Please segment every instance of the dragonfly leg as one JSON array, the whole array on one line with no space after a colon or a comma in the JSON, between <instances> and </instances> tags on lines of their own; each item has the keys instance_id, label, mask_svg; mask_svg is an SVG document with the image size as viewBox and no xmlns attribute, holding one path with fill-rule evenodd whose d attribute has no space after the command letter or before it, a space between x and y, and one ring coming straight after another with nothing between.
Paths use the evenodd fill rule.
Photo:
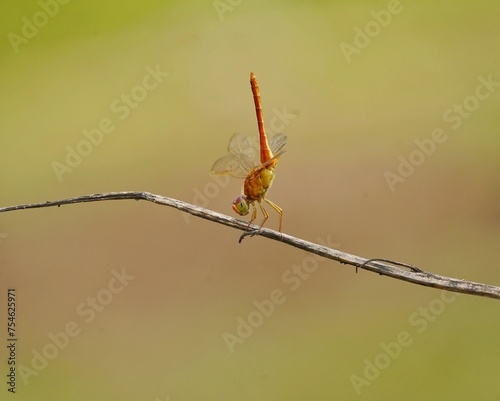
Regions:
<instances>
[{"instance_id":1,"label":"dragonfly leg","mask_svg":"<svg viewBox=\"0 0 500 401\"><path fill-rule=\"evenodd\" d=\"M239 239L239 243L241 243L243 239L247 236L253 236L257 234L260 230L269 216L268 215L268 214L259 201L259 205L264 215L264 219L261 225L258 229L255 229L249 230L249 228L251 224L256 218L257 210L254 204L252 203L253 210L252 212L252 216L248 224L245 232L241 235Z\"/></svg>"},{"instance_id":2,"label":"dragonfly leg","mask_svg":"<svg viewBox=\"0 0 500 401\"><path fill-rule=\"evenodd\" d=\"M282 232L282 228L283 212L281 208L273 202L265 198L264 199L265 201L278 212L280 218L279 231L281 234Z\"/></svg>"},{"instance_id":3,"label":"dragonfly leg","mask_svg":"<svg viewBox=\"0 0 500 401\"><path fill-rule=\"evenodd\" d=\"M258 231L262 228L269 217L269 215L265 209L260 201L259 202L259 206L264 216L262 223L259 228Z\"/></svg>"},{"instance_id":4,"label":"dragonfly leg","mask_svg":"<svg viewBox=\"0 0 500 401\"><path fill-rule=\"evenodd\" d=\"M264 216L264 219L261 225L258 229L244 232L240 237L239 243L247 236L253 236L257 234L261 229L267 220L269 216L263 205L259 201L259 206ZM280 218L279 231L282 236L282 228L283 212L281 208L273 202L265 198L263 199L279 213ZM256 207L252 204L254 208L252 215L252 219L250 221L249 225L247 226L247 230L252 222L256 219Z\"/></svg>"},{"instance_id":5,"label":"dragonfly leg","mask_svg":"<svg viewBox=\"0 0 500 401\"><path fill-rule=\"evenodd\" d=\"M257 214L257 210L254 204L255 203L251 203L252 209L252 215L250 220L245 230L248 231L250 226L252 223L256 218Z\"/></svg>"}]
</instances>

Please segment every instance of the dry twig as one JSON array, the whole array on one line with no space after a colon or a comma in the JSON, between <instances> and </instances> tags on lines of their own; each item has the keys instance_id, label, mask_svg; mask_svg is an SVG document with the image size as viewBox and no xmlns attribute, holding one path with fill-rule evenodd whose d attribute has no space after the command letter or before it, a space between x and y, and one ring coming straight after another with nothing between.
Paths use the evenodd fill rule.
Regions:
<instances>
[{"instance_id":1,"label":"dry twig","mask_svg":"<svg viewBox=\"0 0 500 401\"><path fill-rule=\"evenodd\" d=\"M273 230L262 228L258 235L279 241L318 255L327 258L362 269L370 271L401 280L425 286L437 288L455 292L500 299L500 287L447 277L427 272L406 263L396 262L386 259L367 259L323 246L288 235L279 233ZM247 226L246 222L194 205L174 199L146 192L112 192L106 193L86 195L60 200L41 203L26 204L0 208L0 213L18 210L47 207L60 206L68 204L81 203L109 200L123 200L127 199L148 201L158 204L173 207L190 214L237 229L245 230Z\"/></svg>"}]
</instances>

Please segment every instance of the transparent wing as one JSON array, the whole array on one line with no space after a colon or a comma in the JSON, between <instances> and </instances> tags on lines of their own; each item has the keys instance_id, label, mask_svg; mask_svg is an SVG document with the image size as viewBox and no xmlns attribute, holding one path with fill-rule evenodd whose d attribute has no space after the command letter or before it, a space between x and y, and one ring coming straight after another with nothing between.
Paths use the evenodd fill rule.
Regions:
<instances>
[{"instance_id":1,"label":"transparent wing","mask_svg":"<svg viewBox=\"0 0 500 401\"><path fill-rule=\"evenodd\" d=\"M231 138L228 147L229 154L217 160L212 167L212 173L217 174L228 174L237 178L246 178L250 171L258 165L255 163L257 151L250 138L240 133L236 133Z\"/></svg>"},{"instance_id":2,"label":"transparent wing","mask_svg":"<svg viewBox=\"0 0 500 401\"><path fill-rule=\"evenodd\" d=\"M243 161L244 157L237 157L233 154L229 154L216 160L212 167L212 174L228 174L234 177L239 178L246 178L250 170L247 166L247 162Z\"/></svg>"},{"instance_id":3,"label":"transparent wing","mask_svg":"<svg viewBox=\"0 0 500 401\"><path fill-rule=\"evenodd\" d=\"M278 134L271 138L269 142L269 146L274 157L278 156L282 154L286 151L285 147L287 143L287 138L284 134Z\"/></svg>"},{"instance_id":4,"label":"transparent wing","mask_svg":"<svg viewBox=\"0 0 500 401\"><path fill-rule=\"evenodd\" d=\"M243 134L239 133L235 133L231 138L228 145L228 152L233 154L237 156L242 155L246 155L251 161L256 161L258 153L253 141L247 136Z\"/></svg>"}]
</instances>

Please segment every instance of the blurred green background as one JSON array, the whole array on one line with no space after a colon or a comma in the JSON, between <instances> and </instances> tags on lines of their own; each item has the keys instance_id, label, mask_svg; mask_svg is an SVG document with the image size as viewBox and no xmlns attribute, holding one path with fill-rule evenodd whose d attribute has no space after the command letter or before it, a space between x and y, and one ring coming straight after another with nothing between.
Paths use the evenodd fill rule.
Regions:
<instances>
[{"instance_id":1,"label":"blurred green background","mask_svg":"<svg viewBox=\"0 0 500 401\"><path fill-rule=\"evenodd\" d=\"M382 257L408 262L435 273L500 285L499 223L500 85L484 81L500 82L500 5L491 1L387 2L149 1L67 2L7 2L1 15L0 118L1 206L52 200L93 193L130 190L147 191L180 199L232 215L230 204L243 182L210 176L211 163L223 154L233 132L258 135L249 83L250 70L259 78L267 130L286 133L290 140L269 197L284 209L284 232L364 257ZM6 213L0 217L1 340L6 342L6 288L16 288L18 309L17 380L17 400L282 400L493 399L498 392L499 302L490 299L445 293L353 269L259 237L237 242L240 232L146 202L115 201ZM386 175L400 169L406 174L389 185ZM7 355L3 347L0 373L7 374ZM112 278L123 271L129 278L125 286ZM277 229L278 219L273 211L266 226ZM86 147L84 131L93 133L94 144ZM416 141L427 144L428 156L420 151ZM249 319L257 328L237 327ZM268 306L273 293L280 303ZM440 142L429 139L438 129ZM265 317L255 305L268 307ZM82 152L81 161L67 153ZM63 333L69 323L73 338ZM100 125L112 132L97 134Z\"/></svg>"}]
</instances>

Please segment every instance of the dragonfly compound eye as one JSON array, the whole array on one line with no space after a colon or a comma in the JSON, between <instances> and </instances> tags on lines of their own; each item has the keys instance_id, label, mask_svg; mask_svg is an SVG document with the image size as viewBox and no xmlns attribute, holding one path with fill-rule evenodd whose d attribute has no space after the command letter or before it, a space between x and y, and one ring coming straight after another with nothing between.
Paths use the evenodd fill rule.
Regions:
<instances>
[{"instance_id":1,"label":"dragonfly compound eye","mask_svg":"<svg viewBox=\"0 0 500 401\"><path fill-rule=\"evenodd\" d=\"M244 196L243 195L239 195L233 202L232 207L235 212L240 215L243 216L247 215L249 212L249 206Z\"/></svg>"}]
</instances>

